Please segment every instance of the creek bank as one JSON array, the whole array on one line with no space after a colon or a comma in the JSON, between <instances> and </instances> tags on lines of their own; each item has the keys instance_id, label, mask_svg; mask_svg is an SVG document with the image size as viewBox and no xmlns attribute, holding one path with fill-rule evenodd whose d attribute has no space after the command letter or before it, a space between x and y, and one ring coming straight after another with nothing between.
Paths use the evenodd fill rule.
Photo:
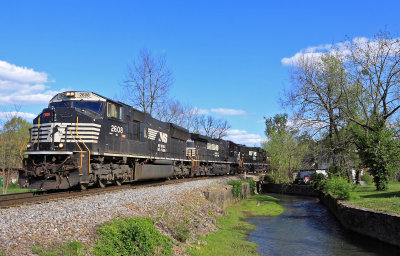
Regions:
<instances>
[{"instance_id":1,"label":"creek bank","mask_svg":"<svg viewBox=\"0 0 400 256\"><path fill-rule=\"evenodd\" d=\"M198 245L188 247L188 251L190 255L197 256L231 255L240 256L260 255L256 251L258 244L247 241L248 233L256 227L247 222L249 218L255 216L273 216L281 214L284 210L278 203L279 200L273 197L265 195L254 195L245 199L235 202L224 209L228 214L217 218L218 231L201 238Z\"/></svg>"},{"instance_id":2,"label":"creek bank","mask_svg":"<svg viewBox=\"0 0 400 256\"><path fill-rule=\"evenodd\" d=\"M273 184L267 183L265 184L261 184L262 192L267 192L288 194L314 196L318 196L320 200L335 216L343 226L347 229L355 232L364 235L377 239L381 241L395 246L400 247L400 215L390 213L380 212L348 204L340 200L335 199L330 195L319 194L309 186L301 185Z\"/></svg>"},{"instance_id":3,"label":"creek bank","mask_svg":"<svg viewBox=\"0 0 400 256\"><path fill-rule=\"evenodd\" d=\"M357 233L371 237L398 247L400 247L400 215L390 213L380 212L365 208L355 206L336 199L329 195L321 195L320 198L321 202L332 212L344 227Z\"/></svg>"}]
</instances>

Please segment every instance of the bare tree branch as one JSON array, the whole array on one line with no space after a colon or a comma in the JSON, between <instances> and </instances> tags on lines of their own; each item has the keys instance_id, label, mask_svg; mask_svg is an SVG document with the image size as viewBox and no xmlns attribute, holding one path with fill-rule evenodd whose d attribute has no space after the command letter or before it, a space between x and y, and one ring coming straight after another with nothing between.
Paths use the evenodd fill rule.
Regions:
<instances>
[{"instance_id":1,"label":"bare tree branch","mask_svg":"<svg viewBox=\"0 0 400 256\"><path fill-rule=\"evenodd\" d=\"M146 49L142 49L137 57L132 64L128 66L125 79L122 84L124 91L123 101L131 104L141 110L152 115L166 102L167 96L173 81L172 71L167 67L165 56L160 56L154 57L150 51Z\"/></svg>"}]
</instances>

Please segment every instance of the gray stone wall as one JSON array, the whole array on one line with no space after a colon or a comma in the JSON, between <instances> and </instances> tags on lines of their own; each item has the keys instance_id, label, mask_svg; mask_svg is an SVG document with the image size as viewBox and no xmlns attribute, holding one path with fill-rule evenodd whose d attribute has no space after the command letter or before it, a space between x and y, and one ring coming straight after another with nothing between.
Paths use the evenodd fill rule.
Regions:
<instances>
[{"instance_id":1,"label":"gray stone wall","mask_svg":"<svg viewBox=\"0 0 400 256\"><path fill-rule=\"evenodd\" d=\"M320 197L321 200L337 218L344 227L355 232L372 237L384 242L400 247L400 216L395 214L386 213L374 211L373 210L355 206L348 204L336 199L329 195L325 195Z\"/></svg>"},{"instance_id":2,"label":"gray stone wall","mask_svg":"<svg viewBox=\"0 0 400 256\"><path fill-rule=\"evenodd\" d=\"M273 193L292 194L296 195L313 196L318 196L319 194L311 187L307 185L298 185L286 184L282 184L262 183L261 186L262 193Z\"/></svg>"},{"instance_id":3,"label":"gray stone wall","mask_svg":"<svg viewBox=\"0 0 400 256\"><path fill-rule=\"evenodd\" d=\"M246 198L250 196L251 195L250 186L247 182L243 182L242 185L240 194L238 198L235 198L233 194L233 186L229 185L214 187L209 188L208 190L204 192L205 198L210 201L214 203L221 208L224 208L236 201L240 200L242 198Z\"/></svg>"}]
</instances>

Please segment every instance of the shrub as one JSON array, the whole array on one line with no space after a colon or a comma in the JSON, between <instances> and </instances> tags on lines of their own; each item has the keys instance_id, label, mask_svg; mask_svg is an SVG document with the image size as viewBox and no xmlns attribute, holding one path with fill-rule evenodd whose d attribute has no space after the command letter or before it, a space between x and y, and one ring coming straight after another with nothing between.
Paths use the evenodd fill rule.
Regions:
<instances>
[{"instance_id":1,"label":"shrub","mask_svg":"<svg viewBox=\"0 0 400 256\"><path fill-rule=\"evenodd\" d=\"M252 179L245 179L247 180L243 180L248 183L249 183L250 187L251 194L253 195L255 192L256 186L256 182Z\"/></svg>"},{"instance_id":2,"label":"shrub","mask_svg":"<svg viewBox=\"0 0 400 256\"><path fill-rule=\"evenodd\" d=\"M331 179L327 180L325 187L325 191L327 194L331 194L336 198L342 200L346 200L350 199L352 190L354 189L354 186L345 179L341 177L332 177Z\"/></svg>"},{"instance_id":3,"label":"shrub","mask_svg":"<svg viewBox=\"0 0 400 256\"><path fill-rule=\"evenodd\" d=\"M289 184L291 182L289 178L286 174L278 172L275 172L275 173L267 175L266 176L264 179L271 183L280 184Z\"/></svg>"},{"instance_id":4,"label":"shrub","mask_svg":"<svg viewBox=\"0 0 400 256\"><path fill-rule=\"evenodd\" d=\"M172 255L171 239L163 235L154 228L154 223L150 218L144 217L136 217L132 218L116 219L105 224L97 230L99 237L94 248L94 255Z\"/></svg>"},{"instance_id":5,"label":"shrub","mask_svg":"<svg viewBox=\"0 0 400 256\"><path fill-rule=\"evenodd\" d=\"M233 187L233 193L235 198L238 198L240 194L241 191L242 181L238 180L232 180L228 182L228 185L232 185Z\"/></svg>"},{"instance_id":6,"label":"shrub","mask_svg":"<svg viewBox=\"0 0 400 256\"><path fill-rule=\"evenodd\" d=\"M323 174L319 173L313 173L310 178L311 185L315 190L322 191L324 190L326 185L327 181L326 177Z\"/></svg>"},{"instance_id":7,"label":"shrub","mask_svg":"<svg viewBox=\"0 0 400 256\"><path fill-rule=\"evenodd\" d=\"M363 181L368 185L372 184L373 182L373 178L369 173L365 173L361 176L361 180Z\"/></svg>"}]
</instances>

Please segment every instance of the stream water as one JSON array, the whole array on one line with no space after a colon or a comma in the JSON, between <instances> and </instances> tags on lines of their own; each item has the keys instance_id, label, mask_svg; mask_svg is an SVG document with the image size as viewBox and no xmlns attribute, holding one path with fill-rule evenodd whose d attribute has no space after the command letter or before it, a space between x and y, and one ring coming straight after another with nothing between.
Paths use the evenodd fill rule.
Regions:
<instances>
[{"instance_id":1,"label":"stream water","mask_svg":"<svg viewBox=\"0 0 400 256\"><path fill-rule=\"evenodd\" d=\"M271 217L266 216L249 218L249 222L257 227L249 234L248 241L259 244L258 252L262 255L280 255L284 256L293 255L374 255L400 255L400 249L395 247L361 235L345 230L325 206L319 203L319 199L311 197L296 196L276 194L267 194L280 199L280 204L285 208L285 212L279 216Z\"/></svg>"}]
</instances>

